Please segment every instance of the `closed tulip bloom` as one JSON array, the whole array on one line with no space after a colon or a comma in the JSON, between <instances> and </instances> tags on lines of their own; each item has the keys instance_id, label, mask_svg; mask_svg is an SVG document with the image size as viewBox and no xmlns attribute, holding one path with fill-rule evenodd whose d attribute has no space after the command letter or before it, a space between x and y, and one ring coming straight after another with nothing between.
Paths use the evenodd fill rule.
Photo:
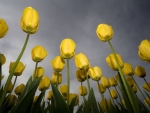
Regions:
<instances>
[{"instance_id":1,"label":"closed tulip bloom","mask_svg":"<svg viewBox=\"0 0 150 113\"><path fill-rule=\"evenodd\" d=\"M12 101L13 103L16 99L16 96L13 94L12 93L9 97L8 103L11 104L12 104Z\"/></svg>"},{"instance_id":2,"label":"closed tulip bloom","mask_svg":"<svg viewBox=\"0 0 150 113\"><path fill-rule=\"evenodd\" d=\"M4 54L1 54L1 65L5 64L6 60L6 56L5 58Z\"/></svg>"},{"instance_id":3,"label":"closed tulip bloom","mask_svg":"<svg viewBox=\"0 0 150 113\"><path fill-rule=\"evenodd\" d=\"M104 100L101 100L99 104L100 104L101 110L102 108L103 113L106 113L104 105L105 105ZM110 105L111 101L107 99L105 99L106 101L106 105L107 103L109 110L111 106L110 107L111 103Z\"/></svg>"},{"instance_id":4,"label":"closed tulip bloom","mask_svg":"<svg viewBox=\"0 0 150 113\"><path fill-rule=\"evenodd\" d=\"M4 19L0 19L0 38L3 38L5 36L8 31L8 26Z\"/></svg>"},{"instance_id":5,"label":"closed tulip bloom","mask_svg":"<svg viewBox=\"0 0 150 113\"><path fill-rule=\"evenodd\" d=\"M79 101L79 97L78 94L76 94L70 93L69 96L69 105L72 101L72 99L76 97L76 100L74 106L78 105Z\"/></svg>"},{"instance_id":6,"label":"closed tulip bloom","mask_svg":"<svg viewBox=\"0 0 150 113\"><path fill-rule=\"evenodd\" d=\"M112 39L114 33L112 27L110 25L104 24L100 24L97 26L96 33L99 39L103 42L105 42Z\"/></svg>"},{"instance_id":7,"label":"closed tulip bloom","mask_svg":"<svg viewBox=\"0 0 150 113\"><path fill-rule=\"evenodd\" d=\"M136 66L135 71L135 73L138 77L142 78L146 76L146 72L144 68L141 66Z\"/></svg>"},{"instance_id":8,"label":"closed tulip bloom","mask_svg":"<svg viewBox=\"0 0 150 113\"><path fill-rule=\"evenodd\" d=\"M126 75L130 76L134 75L134 71L131 64L127 63L124 62L124 66L122 70L123 74Z\"/></svg>"},{"instance_id":9,"label":"closed tulip bloom","mask_svg":"<svg viewBox=\"0 0 150 113\"><path fill-rule=\"evenodd\" d=\"M75 52L76 45L74 41L72 39L68 38L67 38L63 40L60 45L60 53L63 58L68 59L72 58L74 56Z\"/></svg>"},{"instance_id":10,"label":"closed tulip bloom","mask_svg":"<svg viewBox=\"0 0 150 113\"><path fill-rule=\"evenodd\" d=\"M10 82L7 92L8 93L9 93L13 90L13 86L12 82Z\"/></svg>"},{"instance_id":11,"label":"closed tulip bloom","mask_svg":"<svg viewBox=\"0 0 150 113\"><path fill-rule=\"evenodd\" d=\"M97 86L99 90L101 93L105 93L106 89L105 86L104 88L102 84L99 84L99 86Z\"/></svg>"},{"instance_id":12,"label":"closed tulip bloom","mask_svg":"<svg viewBox=\"0 0 150 113\"><path fill-rule=\"evenodd\" d=\"M93 67L95 68L90 68L88 69L88 73L91 79L97 81L99 81L101 79L102 75L102 70L97 66Z\"/></svg>"},{"instance_id":13,"label":"closed tulip bloom","mask_svg":"<svg viewBox=\"0 0 150 113\"><path fill-rule=\"evenodd\" d=\"M54 60L51 61L51 63L53 70L57 72L61 72L63 69L65 65L65 63L64 59L60 56L56 56L54 59Z\"/></svg>"},{"instance_id":14,"label":"closed tulip bloom","mask_svg":"<svg viewBox=\"0 0 150 113\"><path fill-rule=\"evenodd\" d=\"M146 100L144 100L145 104L149 107L150 107L149 104L150 106L150 98L146 98Z\"/></svg>"},{"instance_id":15,"label":"closed tulip bloom","mask_svg":"<svg viewBox=\"0 0 150 113\"><path fill-rule=\"evenodd\" d=\"M40 78L38 77L44 76L44 68L42 67L37 67L35 73L35 78Z\"/></svg>"},{"instance_id":16,"label":"closed tulip bloom","mask_svg":"<svg viewBox=\"0 0 150 113\"><path fill-rule=\"evenodd\" d=\"M149 41L146 39L142 41L141 42L138 48L139 50L138 49L138 54L141 59L146 62L150 62L150 41Z\"/></svg>"},{"instance_id":17,"label":"closed tulip bloom","mask_svg":"<svg viewBox=\"0 0 150 113\"><path fill-rule=\"evenodd\" d=\"M49 91L47 95L47 99L50 100L51 100L53 96L53 92L51 91Z\"/></svg>"},{"instance_id":18,"label":"closed tulip bloom","mask_svg":"<svg viewBox=\"0 0 150 113\"><path fill-rule=\"evenodd\" d=\"M24 84L20 84L20 85L16 87L14 91L16 95L20 95L24 89L25 85Z\"/></svg>"},{"instance_id":19,"label":"closed tulip bloom","mask_svg":"<svg viewBox=\"0 0 150 113\"><path fill-rule=\"evenodd\" d=\"M113 89L111 91L110 90L111 96L113 99L117 99L118 98L117 91Z\"/></svg>"},{"instance_id":20,"label":"closed tulip bloom","mask_svg":"<svg viewBox=\"0 0 150 113\"><path fill-rule=\"evenodd\" d=\"M61 74L58 72L54 72L52 75L52 81L56 86L57 82L57 76L58 78L58 84L61 84L62 82L62 74Z\"/></svg>"},{"instance_id":21,"label":"closed tulip bloom","mask_svg":"<svg viewBox=\"0 0 150 113\"><path fill-rule=\"evenodd\" d=\"M77 68L80 69L88 69L90 64L89 65L89 61L88 58L82 53L78 53L80 54L75 55L75 63Z\"/></svg>"},{"instance_id":22,"label":"closed tulip bloom","mask_svg":"<svg viewBox=\"0 0 150 113\"><path fill-rule=\"evenodd\" d=\"M79 94L82 96L86 96L87 94L87 90L85 86L79 86L79 87L78 91L79 89Z\"/></svg>"},{"instance_id":23,"label":"closed tulip bloom","mask_svg":"<svg viewBox=\"0 0 150 113\"><path fill-rule=\"evenodd\" d=\"M35 104L39 96L34 96L33 104Z\"/></svg>"},{"instance_id":24,"label":"closed tulip bloom","mask_svg":"<svg viewBox=\"0 0 150 113\"><path fill-rule=\"evenodd\" d=\"M111 86L115 86L113 87L117 86L117 82L114 77L110 77L109 80L109 84L110 82Z\"/></svg>"},{"instance_id":25,"label":"closed tulip bloom","mask_svg":"<svg viewBox=\"0 0 150 113\"><path fill-rule=\"evenodd\" d=\"M38 13L34 8L30 7L26 7L23 11L22 16L20 23L21 27L24 32L32 34L36 33L37 29L38 31L39 23L39 14Z\"/></svg>"},{"instance_id":26,"label":"closed tulip bloom","mask_svg":"<svg viewBox=\"0 0 150 113\"><path fill-rule=\"evenodd\" d=\"M129 86L133 87L135 83L134 82L132 78L130 77L129 77L126 79Z\"/></svg>"},{"instance_id":27,"label":"closed tulip bloom","mask_svg":"<svg viewBox=\"0 0 150 113\"><path fill-rule=\"evenodd\" d=\"M17 66L13 74L13 75L18 76L22 75L23 72L25 68L25 65L21 62L20 61L17 65ZM15 65L15 62L11 62L9 68L9 72L11 72L11 68L12 70L14 63Z\"/></svg>"},{"instance_id":28,"label":"closed tulip bloom","mask_svg":"<svg viewBox=\"0 0 150 113\"><path fill-rule=\"evenodd\" d=\"M103 87L107 88L111 87L111 86L108 79L104 76L102 76L101 81Z\"/></svg>"},{"instance_id":29,"label":"closed tulip bloom","mask_svg":"<svg viewBox=\"0 0 150 113\"><path fill-rule=\"evenodd\" d=\"M38 46L38 45L34 47L31 52L32 60L35 62L40 62L46 57L48 53L47 52L43 46Z\"/></svg>"},{"instance_id":30,"label":"closed tulip bloom","mask_svg":"<svg viewBox=\"0 0 150 113\"><path fill-rule=\"evenodd\" d=\"M150 82L147 83L149 84L145 83L143 86L143 87L146 91L150 92L150 88L149 85L150 87Z\"/></svg>"},{"instance_id":31,"label":"closed tulip bloom","mask_svg":"<svg viewBox=\"0 0 150 113\"><path fill-rule=\"evenodd\" d=\"M86 74L84 70L77 70L76 73L76 77L79 82L82 82L86 80Z\"/></svg>"},{"instance_id":32,"label":"closed tulip bloom","mask_svg":"<svg viewBox=\"0 0 150 113\"><path fill-rule=\"evenodd\" d=\"M67 97L67 92L68 86L65 84L60 86L60 91L63 96Z\"/></svg>"},{"instance_id":33,"label":"closed tulip bloom","mask_svg":"<svg viewBox=\"0 0 150 113\"><path fill-rule=\"evenodd\" d=\"M118 67L116 61L114 57L114 54L110 54L106 59L106 61L110 68L114 70L114 71L118 71ZM121 68L122 69L124 65L124 63L120 55L118 54L116 54L116 56L118 60L119 64Z\"/></svg>"},{"instance_id":34,"label":"closed tulip bloom","mask_svg":"<svg viewBox=\"0 0 150 113\"><path fill-rule=\"evenodd\" d=\"M38 87L38 88L40 91L47 90L49 88L50 84L50 78L47 76L43 76Z\"/></svg>"},{"instance_id":35,"label":"closed tulip bloom","mask_svg":"<svg viewBox=\"0 0 150 113\"><path fill-rule=\"evenodd\" d=\"M137 93L137 87L134 83L134 87L133 85L132 90L135 92L133 93Z\"/></svg>"}]
</instances>

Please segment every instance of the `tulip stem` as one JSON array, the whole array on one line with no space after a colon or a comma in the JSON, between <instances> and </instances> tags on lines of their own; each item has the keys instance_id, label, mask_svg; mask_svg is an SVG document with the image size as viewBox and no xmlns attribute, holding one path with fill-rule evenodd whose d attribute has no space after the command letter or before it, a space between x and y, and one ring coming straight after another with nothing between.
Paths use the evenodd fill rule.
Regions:
<instances>
[{"instance_id":1,"label":"tulip stem","mask_svg":"<svg viewBox=\"0 0 150 113\"><path fill-rule=\"evenodd\" d=\"M1 85L2 73L2 56L0 52L0 87L1 89Z\"/></svg>"},{"instance_id":2,"label":"tulip stem","mask_svg":"<svg viewBox=\"0 0 150 113\"><path fill-rule=\"evenodd\" d=\"M120 103L122 103L120 95L115 85L115 88L120 100Z\"/></svg>"},{"instance_id":3,"label":"tulip stem","mask_svg":"<svg viewBox=\"0 0 150 113\"><path fill-rule=\"evenodd\" d=\"M132 97L132 95L129 90L128 87L129 89L129 87L126 80L124 76L121 68L119 64L119 61L118 60L115 52L112 45L111 44L109 39L108 41L107 41L114 55L114 57L116 61L120 75L119 73L119 77L120 76L122 81L125 88L125 90L126 92L132 107L135 113L136 111L137 113L137 108L136 107L138 106L135 106L134 101Z\"/></svg>"},{"instance_id":4,"label":"tulip stem","mask_svg":"<svg viewBox=\"0 0 150 113\"><path fill-rule=\"evenodd\" d=\"M70 77L69 64L69 59L67 59L67 82L68 86L67 91L67 103L69 109L69 100L70 88Z\"/></svg>"},{"instance_id":5,"label":"tulip stem","mask_svg":"<svg viewBox=\"0 0 150 113\"><path fill-rule=\"evenodd\" d=\"M84 71L86 78L88 86L88 90L90 93L90 84L86 70L85 68Z\"/></svg>"},{"instance_id":6,"label":"tulip stem","mask_svg":"<svg viewBox=\"0 0 150 113\"><path fill-rule=\"evenodd\" d=\"M36 62L34 72L34 74L32 78L32 81L36 78L37 72L36 70L38 65L38 62Z\"/></svg>"},{"instance_id":7,"label":"tulip stem","mask_svg":"<svg viewBox=\"0 0 150 113\"><path fill-rule=\"evenodd\" d=\"M22 49L18 57L11 70L5 85L4 89L0 98L1 98L0 101L0 109L2 105L5 98L5 96L7 92L9 85L13 76L13 74L22 56L24 52L27 45L30 34L31 33L28 33L24 44Z\"/></svg>"},{"instance_id":8,"label":"tulip stem","mask_svg":"<svg viewBox=\"0 0 150 113\"><path fill-rule=\"evenodd\" d=\"M115 106L114 100L113 100L109 87L108 90L110 94L111 100L114 106Z\"/></svg>"},{"instance_id":9,"label":"tulip stem","mask_svg":"<svg viewBox=\"0 0 150 113\"><path fill-rule=\"evenodd\" d=\"M144 80L149 87L150 89L150 86L144 77L143 78Z\"/></svg>"}]
</instances>

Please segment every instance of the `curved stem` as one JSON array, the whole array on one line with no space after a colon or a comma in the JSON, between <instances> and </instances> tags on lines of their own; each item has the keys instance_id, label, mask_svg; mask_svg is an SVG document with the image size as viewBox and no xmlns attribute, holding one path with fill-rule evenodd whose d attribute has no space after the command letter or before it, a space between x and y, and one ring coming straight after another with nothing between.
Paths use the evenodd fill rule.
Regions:
<instances>
[{"instance_id":1,"label":"curved stem","mask_svg":"<svg viewBox=\"0 0 150 113\"><path fill-rule=\"evenodd\" d=\"M24 52L27 45L30 34L28 33L24 44L22 49L17 59L12 68L12 70L11 70L7 80L3 91L1 96L0 103L0 109L3 103L4 99L4 97L5 97L10 83L14 72L17 66L17 65L19 62Z\"/></svg>"},{"instance_id":2,"label":"curved stem","mask_svg":"<svg viewBox=\"0 0 150 113\"><path fill-rule=\"evenodd\" d=\"M70 76L69 63L69 59L67 59L67 82L68 86L67 93L67 104L69 108L69 100L70 88Z\"/></svg>"},{"instance_id":3,"label":"curved stem","mask_svg":"<svg viewBox=\"0 0 150 113\"><path fill-rule=\"evenodd\" d=\"M86 78L88 86L88 92L90 92L90 84L86 70L85 68L84 71Z\"/></svg>"},{"instance_id":4,"label":"curved stem","mask_svg":"<svg viewBox=\"0 0 150 113\"><path fill-rule=\"evenodd\" d=\"M38 65L38 63L37 61L35 65L34 74L32 80L32 81L36 78L37 72L36 70Z\"/></svg>"},{"instance_id":5,"label":"curved stem","mask_svg":"<svg viewBox=\"0 0 150 113\"><path fill-rule=\"evenodd\" d=\"M149 87L150 89L150 86L146 80L144 76L143 78L144 80Z\"/></svg>"}]
</instances>

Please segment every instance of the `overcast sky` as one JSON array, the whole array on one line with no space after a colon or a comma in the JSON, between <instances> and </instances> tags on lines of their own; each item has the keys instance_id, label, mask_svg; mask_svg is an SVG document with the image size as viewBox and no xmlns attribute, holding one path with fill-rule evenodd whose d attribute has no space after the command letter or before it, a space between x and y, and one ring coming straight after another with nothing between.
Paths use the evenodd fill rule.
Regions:
<instances>
[{"instance_id":1,"label":"overcast sky","mask_svg":"<svg viewBox=\"0 0 150 113\"><path fill-rule=\"evenodd\" d=\"M5 76L3 83L8 78L9 65L11 61L14 62L19 54L21 49L23 45L27 34L23 32L20 26L20 20L22 13L23 9L28 6L32 6L34 8L39 12L40 18L40 24L37 33L30 35L30 38L27 47L21 60L26 66L26 67L23 73L17 80L17 85L23 83L25 84L28 79L32 74L36 63L32 61L31 56L31 51L34 46L39 45L44 46L48 52L48 56L38 65L45 68L45 75L51 77L53 71L51 67L50 62L55 56L60 55L59 50L59 46L61 42L64 38L72 38L75 42L77 46L76 51L77 54L81 52L85 54L89 59L92 66L99 66L102 70L103 74L107 77L114 77L117 72L112 71L107 64L105 59L111 52L111 51L107 43L101 42L97 37L95 32L98 24L104 23L108 24L112 26L114 31L114 35L111 42L116 52L120 54L125 62L132 64L134 70L137 65L143 66L147 72L146 80L150 82L150 64L141 60L138 55L138 47L141 41L145 39L150 40L150 0L123 0L112 0L108 1L98 0L37 0L0 0L0 18L5 19L9 27L9 30L6 36L2 39L0 39L0 52L6 56L7 61L5 65L3 65L3 73ZM71 71L70 69L71 77L71 92L76 93L78 92L78 87L80 85L75 76L76 66L75 68L74 58L70 59ZM144 81L136 76L134 77L141 88L144 83ZM63 83L61 84L67 83L66 78L66 68L62 71L63 77ZM100 96L96 88L95 90L95 94L98 102L100 100ZM94 88L98 85L90 79L91 86ZM86 81L82 84L86 85L88 83ZM108 97L108 91L104 94ZM139 97L141 95L138 93Z\"/></svg>"}]
</instances>

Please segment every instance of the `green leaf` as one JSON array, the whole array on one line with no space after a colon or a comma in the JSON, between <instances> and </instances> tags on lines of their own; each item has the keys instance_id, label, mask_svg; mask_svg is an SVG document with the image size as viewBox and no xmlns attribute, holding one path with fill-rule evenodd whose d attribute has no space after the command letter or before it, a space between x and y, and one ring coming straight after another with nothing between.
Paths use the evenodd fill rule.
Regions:
<instances>
[{"instance_id":1,"label":"green leaf","mask_svg":"<svg viewBox=\"0 0 150 113\"><path fill-rule=\"evenodd\" d=\"M53 90L54 101L56 104L57 110L56 108L57 112L58 113L69 113L69 110L65 101L60 93L54 84L51 82L52 92Z\"/></svg>"},{"instance_id":2,"label":"green leaf","mask_svg":"<svg viewBox=\"0 0 150 113\"><path fill-rule=\"evenodd\" d=\"M118 102L117 102L120 107L120 109L121 113L128 113L128 111L123 105Z\"/></svg>"},{"instance_id":3,"label":"green leaf","mask_svg":"<svg viewBox=\"0 0 150 113\"><path fill-rule=\"evenodd\" d=\"M82 111L83 107L83 104L80 104L82 105L78 107L80 108L78 108L76 113L83 113L83 109Z\"/></svg>"},{"instance_id":4,"label":"green leaf","mask_svg":"<svg viewBox=\"0 0 150 113\"><path fill-rule=\"evenodd\" d=\"M69 106L69 113L73 113L74 107L77 97L76 97L74 98L73 98Z\"/></svg>"}]
</instances>

